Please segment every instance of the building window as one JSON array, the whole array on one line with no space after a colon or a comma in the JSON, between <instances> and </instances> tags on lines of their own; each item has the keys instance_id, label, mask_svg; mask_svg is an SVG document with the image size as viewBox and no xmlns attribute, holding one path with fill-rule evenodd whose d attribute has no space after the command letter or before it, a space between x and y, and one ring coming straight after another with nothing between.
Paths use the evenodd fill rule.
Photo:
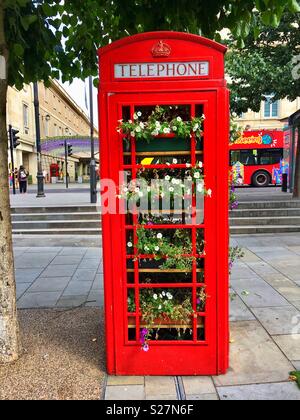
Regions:
<instances>
[{"instance_id":1,"label":"building window","mask_svg":"<svg viewBox=\"0 0 300 420\"><path fill-rule=\"evenodd\" d=\"M47 116L44 121L44 131L45 137L48 137L49 135L49 119L48 121Z\"/></svg>"},{"instance_id":2,"label":"building window","mask_svg":"<svg viewBox=\"0 0 300 420\"><path fill-rule=\"evenodd\" d=\"M29 108L27 104L23 104L23 123L24 129L29 129Z\"/></svg>"},{"instance_id":3,"label":"building window","mask_svg":"<svg viewBox=\"0 0 300 420\"><path fill-rule=\"evenodd\" d=\"M277 101L273 102L273 100L274 96L268 96L267 95L266 100L264 103L264 117L267 118L278 118L279 116L279 101Z\"/></svg>"}]
</instances>

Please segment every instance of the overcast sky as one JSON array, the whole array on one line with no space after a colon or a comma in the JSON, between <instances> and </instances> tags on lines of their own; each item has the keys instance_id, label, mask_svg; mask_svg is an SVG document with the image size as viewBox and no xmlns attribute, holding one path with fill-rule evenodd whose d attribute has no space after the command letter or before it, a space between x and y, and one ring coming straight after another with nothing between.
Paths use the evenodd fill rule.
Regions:
<instances>
[{"instance_id":1,"label":"overcast sky","mask_svg":"<svg viewBox=\"0 0 300 420\"><path fill-rule=\"evenodd\" d=\"M86 106L85 93L85 87L86 85L87 100L88 108L89 106L89 92L88 79L85 84L82 80L77 79L71 84L67 83L63 84L63 85L66 90L77 104L90 116L89 108L88 110ZM98 128L98 112L97 93L97 89L93 87L93 95L94 117L94 125Z\"/></svg>"}]
</instances>

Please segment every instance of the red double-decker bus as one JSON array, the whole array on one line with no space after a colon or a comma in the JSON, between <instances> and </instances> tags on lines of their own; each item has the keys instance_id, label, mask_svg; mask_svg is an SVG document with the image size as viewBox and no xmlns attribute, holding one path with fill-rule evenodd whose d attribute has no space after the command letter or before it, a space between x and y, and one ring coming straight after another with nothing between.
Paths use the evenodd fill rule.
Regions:
<instances>
[{"instance_id":1,"label":"red double-decker bus","mask_svg":"<svg viewBox=\"0 0 300 420\"><path fill-rule=\"evenodd\" d=\"M232 169L233 177L236 184L242 186L246 186L265 187L271 185L282 185L282 173L284 173L286 164L285 164L283 152L284 148L284 135L283 130L261 130L259 131L249 131L243 132L242 136L234 143L230 144L230 165Z\"/></svg>"}]
</instances>

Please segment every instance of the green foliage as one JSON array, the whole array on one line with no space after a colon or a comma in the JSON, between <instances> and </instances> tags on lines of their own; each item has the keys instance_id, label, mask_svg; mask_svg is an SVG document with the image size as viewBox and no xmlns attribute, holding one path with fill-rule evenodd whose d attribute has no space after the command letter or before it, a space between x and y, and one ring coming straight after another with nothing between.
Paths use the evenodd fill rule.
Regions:
<instances>
[{"instance_id":1,"label":"green foliage","mask_svg":"<svg viewBox=\"0 0 300 420\"><path fill-rule=\"evenodd\" d=\"M194 118L190 121L185 121L179 116L173 118L169 118L170 111L172 111L172 107L163 107L157 106L145 122L141 111L134 114L134 120L124 121L120 119L120 124L117 130L128 138L129 140L132 136L138 140L146 140L149 144L153 138L160 135L166 135L173 134L180 138L186 139L191 137L192 133L194 133L196 139L201 139L203 133L202 129L205 116Z\"/></svg>"},{"instance_id":2,"label":"green foliage","mask_svg":"<svg viewBox=\"0 0 300 420\"><path fill-rule=\"evenodd\" d=\"M292 13L299 12L298 2L294 0L236 0L232 1L216 0L210 2L181 0L109 0L81 0L48 0L4 0L5 22L5 33L10 54L9 63L9 84L21 88L22 84L38 80L46 81L51 77L58 77L58 71L62 72L63 81L72 81L75 77L84 78L90 75L97 76L97 48L123 37L142 32L161 30L174 30L199 34L220 40L219 31L227 27L233 32L239 43L249 34L257 35L261 24L277 25L284 13L288 11ZM257 15L253 13L254 6L258 11Z\"/></svg>"},{"instance_id":3,"label":"green foliage","mask_svg":"<svg viewBox=\"0 0 300 420\"><path fill-rule=\"evenodd\" d=\"M300 371L295 371L290 373L290 379L295 382L296 382L300 390Z\"/></svg>"},{"instance_id":4,"label":"green foliage","mask_svg":"<svg viewBox=\"0 0 300 420\"><path fill-rule=\"evenodd\" d=\"M148 229L142 227L137 230L138 240L137 249L140 255L154 255L156 260L160 260L165 259L164 263L159 267L163 270L173 269L191 271L193 262L195 257L185 257L192 254L192 243L189 230L183 229L177 229L173 232L169 231L162 233L156 230ZM202 237L198 233L197 242L197 253L201 255L204 251L204 242Z\"/></svg>"},{"instance_id":5,"label":"green foliage","mask_svg":"<svg viewBox=\"0 0 300 420\"><path fill-rule=\"evenodd\" d=\"M238 114L245 112L250 108L257 113L261 107L261 101L265 100L266 95L275 95L273 101L287 97L291 101L295 100L300 94L300 78L293 77L293 71L300 60L296 58L300 53L300 33L299 29L300 17L300 13L295 13L296 7L300 2L294 2L286 13L280 13L275 20L280 20L279 25L276 29L272 26L270 20L264 18L264 23L260 23L254 35L253 30L244 40L244 45L241 49L237 37L231 37L228 42L230 48L227 58L226 66L228 75L230 76L231 104L232 111ZM259 19L259 13L255 13L256 19Z\"/></svg>"}]
</instances>

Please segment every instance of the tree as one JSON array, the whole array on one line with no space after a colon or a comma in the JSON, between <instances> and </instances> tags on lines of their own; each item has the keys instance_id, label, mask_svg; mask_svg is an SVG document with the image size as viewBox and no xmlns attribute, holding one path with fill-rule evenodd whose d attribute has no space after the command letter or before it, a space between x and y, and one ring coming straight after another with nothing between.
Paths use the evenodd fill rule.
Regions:
<instances>
[{"instance_id":1,"label":"tree","mask_svg":"<svg viewBox=\"0 0 300 420\"><path fill-rule=\"evenodd\" d=\"M15 86L19 89L26 83L42 80L47 83L50 77L58 78L61 72L63 81L71 81L76 77L84 78L90 75L97 76L97 48L121 37L140 32L155 30L175 30L196 33L220 40L218 31L228 27L241 42L262 19L271 24L276 25L286 10L293 12L299 11L298 3L294 0L211 0L208 6L206 1L170 0L87 0L52 0L48 1L38 0L0 0L0 59L5 68L0 77L0 192L1 196L0 205L0 361L11 361L18 357L18 342L16 308L9 201L9 192L7 178L7 146L6 103L7 85ZM254 6L259 13L254 17L253 13Z\"/></svg>"},{"instance_id":2,"label":"tree","mask_svg":"<svg viewBox=\"0 0 300 420\"><path fill-rule=\"evenodd\" d=\"M251 31L245 39L243 48L239 48L237 39L232 36L229 40L230 51L227 57L227 72L230 77L231 101L231 110L239 115L249 109L258 112L267 95L273 96L273 101L287 98L292 101L300 97L300 13L285 13L277 28L262 24L256 36L255 31ZM300 198L300 137L296 159L296 173L294 193L294 198Z\"/></svg>"}]
</instances>

